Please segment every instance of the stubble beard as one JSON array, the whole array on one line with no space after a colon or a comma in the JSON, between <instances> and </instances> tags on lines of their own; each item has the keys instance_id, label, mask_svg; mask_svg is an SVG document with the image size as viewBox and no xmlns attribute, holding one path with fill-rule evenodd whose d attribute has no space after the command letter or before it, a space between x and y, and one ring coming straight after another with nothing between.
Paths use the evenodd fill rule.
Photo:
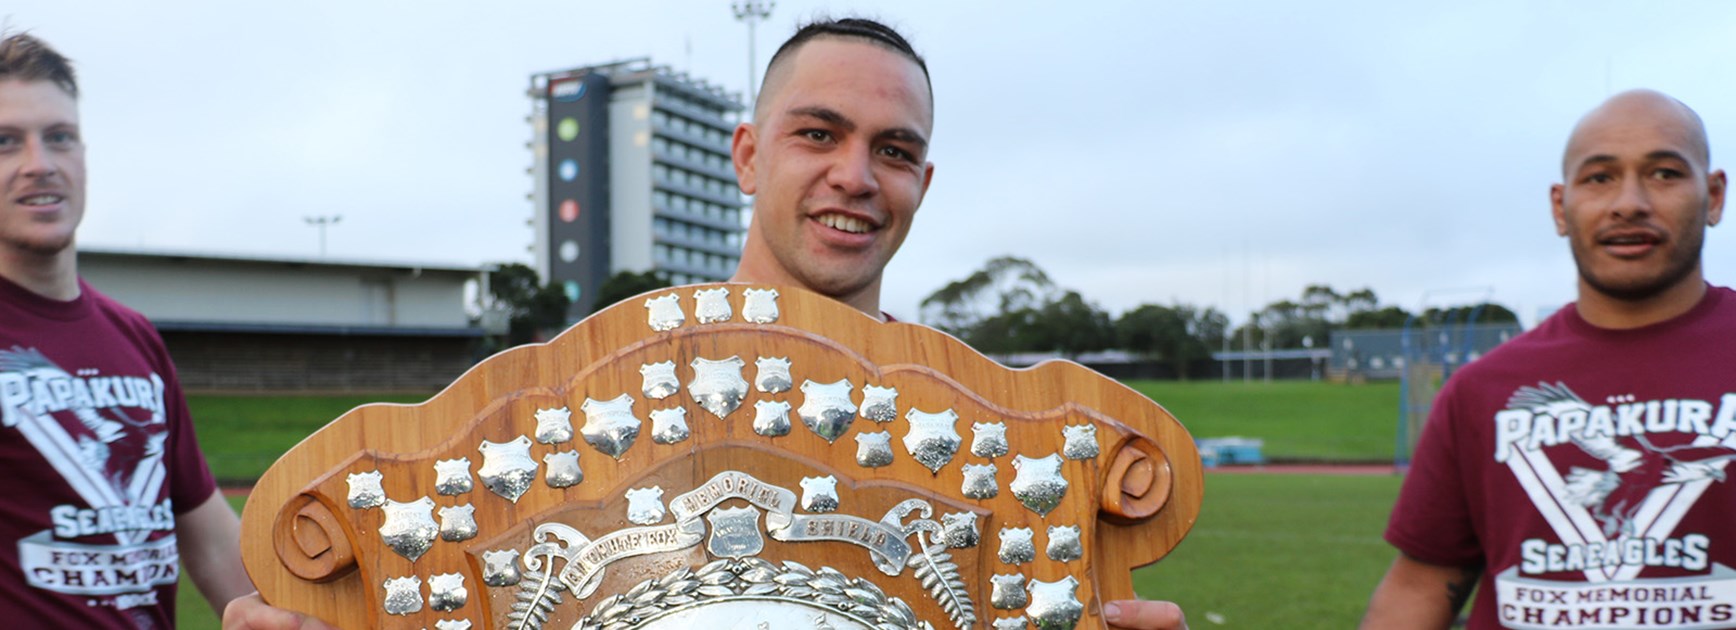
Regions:
<instances>
[{"instance_id":1,"label":"stubble beard","mask_svg":"<svg viewBox=\"0 0 1736 630\"><path fill-rule=\"evenodd\" d=\"M1623 281L1598 277L1586 260L1592 254L1583 251L1577 246L1572 249L1579 276L1585 284L1602 295L1625 302L1642 302L1655 297L1676 286L1701 266L1704 233L1703 228L1699 230L1686 229L1679 232L1684 236L1667 255L1664 268L1656 275ZM1589 246L1596 248L1595 242Z\"/></svg>"}]
</instances>

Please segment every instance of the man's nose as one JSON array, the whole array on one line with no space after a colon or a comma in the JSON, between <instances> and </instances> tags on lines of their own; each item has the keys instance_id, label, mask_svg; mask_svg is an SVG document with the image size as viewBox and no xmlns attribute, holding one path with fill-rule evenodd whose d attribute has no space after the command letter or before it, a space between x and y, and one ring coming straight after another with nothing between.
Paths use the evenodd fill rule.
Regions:
<instances>
[{"instance_id":1,"label":"man's nose","mask_svg":"<svg viewBox=\"0 0 1736 630\"><path fill-rule=\"evenodd\" d=\"M828 183L834 188L851 197L868 196L878 192L878 183L873 170L873 158L870 148L853 146L848 146L841 151L828 173Z\"/></svg>"},{"instance_id":2,"label":"man's nose","mask_svg":"<svg viewBox=\"0 0 1736 630\"><path fill-rule=\"evenodd\" d=\"M1652 212L1650 192L1647 188L1643 177L1625 177L1622 182L1618 196L1612 201L1611 212L1618 218L1625 218L1629 219L1646 216Z\"/></svg>"},{"instance_id":3,"label":"man's nose","mask_svg":"<svg viewBox=\"0 0 1736 630\"><path fill-rule=\"evenodd\" d=\"M22 172L26 177L41 178L51 177L58 172L58 168L53 158L52 151L39 139L27 139L23 151L24 162L22 168Z\"/></svg>"}]
</instances>

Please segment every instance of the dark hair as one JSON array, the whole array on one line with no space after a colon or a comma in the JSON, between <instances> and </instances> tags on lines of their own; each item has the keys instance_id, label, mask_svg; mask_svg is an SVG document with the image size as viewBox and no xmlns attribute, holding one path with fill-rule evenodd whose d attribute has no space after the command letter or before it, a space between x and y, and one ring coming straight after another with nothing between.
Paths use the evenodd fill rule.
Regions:
<instances>
[{"instance_id":1,"label":"dark hair","mask_svg":"<svg viewBox=\"0 0 1736 630\"><path fill-rule=\"evenodd\" d=\"M79 95L75 75L70 61L43 41L26 33L19 33L0 39L0 80L11 79L26 81L51 81L75 98Z\"/></svg>"},{"instance_id":2,"label":"dark hair","mask_svg":"<svg viewBox=\"0 0 1736 630\"><path fill-rule=\"evenodd\" d=\"M898 53L913 61L921 70L932 95L932 86L924 59L917 53L906 39L891 27L871 19L870 18L819 19L800 27L773 55L767 66L767 74L787 53L791 53L812 39L823 37L847 37L868 41Z\"/></svg>"}]
</instances>

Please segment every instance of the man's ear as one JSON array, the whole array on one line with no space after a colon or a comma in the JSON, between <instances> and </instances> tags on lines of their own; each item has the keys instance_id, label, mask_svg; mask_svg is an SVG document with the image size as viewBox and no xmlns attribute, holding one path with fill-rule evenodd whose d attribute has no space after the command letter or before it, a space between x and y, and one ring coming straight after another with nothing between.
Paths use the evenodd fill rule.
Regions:
<instances>
[{"instance_id":1,"label":"man's ear","mask_svg":"<svg viewBox=\"0 0 1736 630\"><path fill-rule=\"evenodd\" d=\"M1708 197L1707 226L1715 226L1720 222L1727 188L1726 173L1722 170L1716 170L1708 175Z\"/></svg>"},{"instance_id":2,"label":"man's ear","mask_svg":"<svg viewBox=\"0 0 1736 630\"><path fill-rule=\"evenodd\" d=\"M757 188L756 173L754 167L754 159L757 149L757 127L752 123L743 122L736 127L732 140L732 161L741 191L748 195L756 195Z\"/></svg>"},{"instance_id":3,"label":"man's ear","mask_svg":"<svg viewBox=\"0 0 1736 630\"><path fill-rule=\"evenodd\" d=\"M918 201L919 207L922 199L926 197L926 193L932 181L935 169L935 165L931 162L927 162L924 166L923 180Z\"/></svg>"},{"instance_id":4,"label":"man's ear","mask_svg":"<svg viewBox=\"0 0 1736 630\"><path fill-rule=\"evenodd\" d=\"M1552 209L1552 216L1559 236L1568 236L1567 224L1563 202L1565 190L1564 184L1553 184L1550 190L1550 198Z\"/></svg>"}]
</instances>

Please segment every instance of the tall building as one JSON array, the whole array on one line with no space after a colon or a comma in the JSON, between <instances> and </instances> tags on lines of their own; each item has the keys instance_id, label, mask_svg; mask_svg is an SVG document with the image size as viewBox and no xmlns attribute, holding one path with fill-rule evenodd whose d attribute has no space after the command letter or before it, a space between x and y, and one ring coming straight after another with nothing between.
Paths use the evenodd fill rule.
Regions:
<instances>
[{"instance_id":1,"label":"tall building","mask_svg":"<svg viewBox=\"0 0 1736 630\"><path fill-rule=\"evenodd\" d=\"M592 312L595 292L614 272L657 270L677 284L726 280L736 269L744 237L743 204L730 159L731 136L743 106L739 95L641 59L533 75L531 85L534 165L535 267L544 279L562 284L573 303L567 315L574 321Z\"/></svg>"}]
</instances>

